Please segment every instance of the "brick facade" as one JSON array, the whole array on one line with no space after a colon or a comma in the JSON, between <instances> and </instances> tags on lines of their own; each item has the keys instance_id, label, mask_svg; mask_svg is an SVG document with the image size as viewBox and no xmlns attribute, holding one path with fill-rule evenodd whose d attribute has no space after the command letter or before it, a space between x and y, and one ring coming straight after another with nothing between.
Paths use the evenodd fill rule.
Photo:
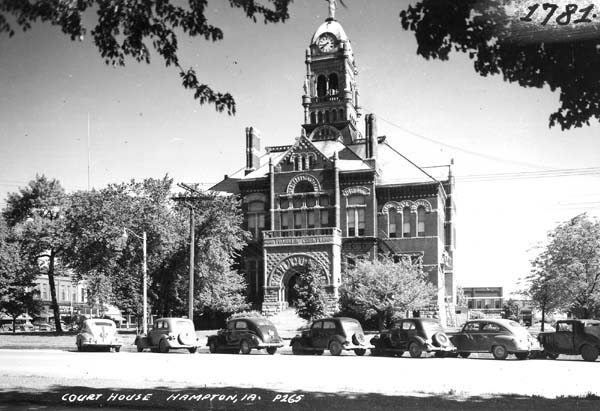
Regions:
<instances>
[{"instance_id":1,"label":"brick facade","mask_svg":"<svg viewBox=\"0 0 600 411\"><path fill-rule=\"evenodd\" d=\"M439 316L444 322L448 304L455 303L455 283L452 264L454 252L454 232L453 217L455 209L452 197L454 185L449 167L426 171L409 162L389 145L385 136L378 136L376 117L371 114L365 116L365 134L358 131L360 112L356 65L350 42L339 22L329 18L316 31L306 53L306 75L302 100L305 121L301 135L291 139L289 146L266 147L262 153L260 133L250 126L246 130L247 165L244 171L226 178L211 189L239 195L242 199L246 228L254 235L251 243L241 257L241 267L247 275L250 297L267 315L282 310L294 301L287 301L296 269L312 261L322 267L330 299L330 310L335 311L344 267L348 259L360 256L374 260L379 253L420 257L431 282L438 287L438 295L429 307L423 307L420 315ZM334 48L323 48L322 36L336 39Z\"/></svg>"}]
</instances>

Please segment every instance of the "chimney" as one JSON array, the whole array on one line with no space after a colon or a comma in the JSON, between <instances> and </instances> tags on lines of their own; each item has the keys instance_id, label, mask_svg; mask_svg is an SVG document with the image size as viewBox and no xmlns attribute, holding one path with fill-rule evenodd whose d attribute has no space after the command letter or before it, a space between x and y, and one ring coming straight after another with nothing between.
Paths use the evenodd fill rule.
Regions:
<instances>
[{"instance_id":1,"label":"chimney","mask_svg":"<svg viewBox=\"0 0 600 411\"><path fill-rule=\"evenodd\" d=\"M365 126L366 146L366 150L365 157L368 159L377 159L378 149L378 138L377 123L376 118L374 114L367 114L365 117Z\"/></svg>"},{"instance_id":2,"label":"chimney","mask_svg":"<svg viewBox=\"0 0 600 411\"><path fill-rule=\"evenodd\" d=\"M246 175L257 169L259 166L260 140L260 132L252 127L246 127L246 168L245 173Z\"/></svg>"}]
</instances>

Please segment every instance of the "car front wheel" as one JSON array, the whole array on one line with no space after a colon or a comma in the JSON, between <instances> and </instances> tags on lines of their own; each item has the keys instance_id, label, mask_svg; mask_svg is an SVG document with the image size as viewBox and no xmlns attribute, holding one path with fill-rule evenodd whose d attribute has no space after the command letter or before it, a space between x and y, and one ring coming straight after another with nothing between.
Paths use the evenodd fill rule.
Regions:
<instances>
[{"instance_id":1,"label":"car front wheel","mask_svg":"<svg viewBox=\"0 0 600 411\"><path fill-rule=\"evenodd\" d=\"M582 347L581 352L582 357L585 361L592 362L596 361L598 357L599 353L598 348L588 344L587 344Z\"/></svg>"},{"instance_id":2,"label":"car front wheel","mask_svg":"<svg viewBox=\"0 0 600 411\"><path fill-rule=\"evenodd\" d=\"M160 353L168 353L169 351L169 346L166 340L161 340L159 344L159 349Z\"/></svg>"},{"instance_id":3,"label":"car front wheel","mask_svg":"<svg viewBox=\"0 0 600 411\"><path fill-rule=\"evenodd\" d=\"M217 345L215 341L213 340L212 339L209 343L209 352L212 353L216 353L217 351Z\"/></svg>"},{"instance_id":4,"label":"car front wheel","mask_svg":"<svg viewBox=\"0 0 600 411\"><path fill-rule=\"evenodd\" d=\"M138 340L136 344L137 350L137 352L142 352L144 348L143 344L142 342Z\"/></svg>"},{"instance_id":5,"label":"car front wheel","mask_svg":"<svg viewBox=\"0 0 600 411\"><path fill-rule=\"evenodd\" d=\"M115 346L114 349L114 351L118 353L119 351L120 353L120 349L121 347L119 346Z\"/></svg>"},{"instance_id":6,"label":"car front wheel","mask_svg":"<svg viewBox=\"0 0 600 411\"><path fill-rule=\"evenodd\" d=\"M251 350L251 348L249 342L246 340L242 340L240 346L240 352L245 355L250 354Z\"/></svg>"},{"instance_id":7,"label":"car front wheel","mask_svg":"<svg viewBox=\"0 0 600 411\"><path fill-rule=\"evenodd\" d=\"M366 352L366 349L355 349L355 354L358 356L364 356Z\"/></svg>"},{"instance_id":8,"label":"car front wheel","mask_svg":"<svg viewBox=\"0 0 600 411\"><path fill-rule=\"evenodd\" d=\"M294 341L292 345L292 353L295 355L301 355L304 353L303 350L302 344L298 341Z\"/></svg>"},{"instance_id":9,"label":"car front wheel","mask_svg":"<svg viewBox=\"0 0 600 411\"><path fill-rule=\"evenodd\" d=\"M197 351L197 347L191 347L189 348L188 349L189 353L192 354L196 353Z\"/></svg>"},{"instance_id":10,"label":"car front wheel","mask_svg":"<svg viewBox=\"0 0 600 411\"><path fill-rule=\"evenodd\" d=\"M499 360L503 360L507 358L508 354L508 352L505 347L501 345L497 345L492 348L492 352L494 359Z\"/></svg>"},{"instance_id":11,"label":"car front wheel","mask_svg":"<svg viewBox=\"0 0 600 411\"><path fill-rule=\"evenodd\" d=\"M337 356L341 355L343 348L341 344L337 341L332 341L329 346L329 350L331 355L333 356Z\"/></svg>"},{"instance_id":12,"label":"car front wheel","mask_svg":"<svg viewBox=\"0 0 600 411\"><path fill-rule=\"evenodd\" d=\"M409 352L411 357L413 358L417 358L421 357L423 351L421 347L418 343L414 342L409 345Z\"/></svg>"}]
</instances>

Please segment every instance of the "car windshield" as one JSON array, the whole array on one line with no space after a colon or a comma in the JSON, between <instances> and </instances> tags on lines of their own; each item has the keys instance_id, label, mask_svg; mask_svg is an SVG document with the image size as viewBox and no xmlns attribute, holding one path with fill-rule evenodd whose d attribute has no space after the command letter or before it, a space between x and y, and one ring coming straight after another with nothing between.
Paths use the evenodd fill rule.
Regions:
<instances>
[{"instance_id":1,"label":"car windshield","mask_svg":"<svg viewBox=\"0 0 600 411\"><path fill-rule=\"evenodd\" d=\"M180 320L176 321L176 326L178 330L195 332L195 330L192 322L190 321L189 321Z\"/></svg>"},{"instance_id":2,"label":"car windshield","mask_svg":"<svg viewBox=\"0 0 600 411\"><path fill-rule=\"evenodd\" d=\"M444 332L444 331L440 324L436 321L422 321L422 326L426 334L426 335L430 336L436 333L440 332Z\"/></svg>"},{"instance_id":3,"label":"car windshield","mask_svg":"<svg viewBox=\"0 0 600 411\"><path fill-rule=\"evenodd\" d=\"M359 322L355 320L354 321L350 320L351 321L342 321L342 326L347 336L350 336L356 333L362 333L362 328Z\"/></svg>"}]
</instances>

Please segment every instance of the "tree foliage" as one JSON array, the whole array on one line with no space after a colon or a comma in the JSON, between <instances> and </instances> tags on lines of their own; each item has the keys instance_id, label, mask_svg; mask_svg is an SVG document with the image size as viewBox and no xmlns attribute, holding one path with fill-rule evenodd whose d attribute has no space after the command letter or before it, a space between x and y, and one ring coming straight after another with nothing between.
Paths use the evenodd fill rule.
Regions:
<instances>
[{"instance_id":1,"label":"tree foliage","mask_svg":"<svg viewBox=\"0 0 600 411\"><path fill-rule=\"evenodd\" d=\"M597 39L592 28L592 34L576 36L566 31L554 31L554 35L545 35L518 24L520 16L507 11L507 2L502 0L481 1L475 0L421 0L414 5L410 5L400 13L401 23L404 29L414 31L418 45L417 53L427 59L447 60L452 50L467 53L474 63L475 72L483 76L502 74L505 81L518 83L522 87L549 87L551 91L560 90L560 106L549 117L549 126L561 125L562 130L587 125L591 119L600 119L600 56Z\"/></svg>"},{"instance_id":2,"label":"tree foliage","mask_svg":"<svg viewBox=\"0 0 600 411\"><path fill-rule=\"evenodd\" d=\"M426 276L419 262L413 262L409 259L403 259L397 262L387 256L374 260L358 260L355 266L347 270L344 276L343 284L340 290L342 306L363 314L365 318L375 317L378 319L379 329L383 328L385 320L397 314L412 310L417 310L430 304L436 292L434 286L426 280Z\"/></svg>"},{"instance_id":3,"label":"tree foliage","mask_svg":"<svg viewBox=\"0 0 600 411\"><path fill-rule=\"evenodd\" d=\"M560 225L548 234L548 244L534 261L530 284L529 293L539 306L551 310L556 308L571 312L576 318L588 318L600 316L600 222L590 219L586 214L582 214Z\"/></svg>"},{"instance_id":4,"label":"tree foliage","mask_svg":"<svg viewBox=\"0 0 600 411\"><path fill-rule=\"evenodd\" d=\"M322 280L324 276L323 269L311 260L308 264L299 271L296 283L294 286L297 297L296 306L296 313L302 318L306 320L312 320L325 316L327 309L327 293L325 289L325 284Z\"/></svg>"},{"instance_id":5,"label":"tree foliage","mask_svg":"<svg viewBox=\"0 0 600 411\"><path fill-rule=\"evenodd\" d=\"M18 242L14 238L4 219L0 216L0 312L3 312L11 316L13 320L13 331L16 331L16 318L23 313L35 314L39 308L35 298L36 289L34 288L36 275L36 267L32 267L26 257L22 255Z\"/></svg>"},{"instance_id":6,"label":"tree foliage","mask_svg":"<svg viewBox=\"0 0 600 411\"><path fill-rule=\"evenodd\" d=\"M150 179L110 185L99 191L79 192L72 195L66 218L69 241L65 256L65 260L78 278L86 281L89 301L96 304L113 303L125 312L141 315L143 286L143 233L147 238L147 285L149 309L156 315L186 315L189 297L189 209L173 201L172 179L166 176L161 179ZM242 219L237 199L208 195L193 204L195 216L195 271L194 303L195 311L201 313L213 311L228 313L247 308L244 293L246 287L242 276L232 269L234 256L245 246L246 233L241 229Z\"/></svg>"},{"instance_id":7,"label":"tree foliage","mask_svg":"<svg viewBox=\"0 0 600 411\"><path fill-rule=\"evenodd\" d=\"M2 214L17 237L21 251L28 261L28 265L31 275L46 274L49 280L52 309L57 333L61 333L60 316L56 292L55 275L63 273L60 257L63 253L66 238L64 212L66 207L66 195L58 180L51 180L42 175L38 175L28 185L17 192L8 195L7 204Z\"/></svg>"},{"instance_id":8,"label":"tree foliage","mask_svg":"<svg viewBox=\"0 0 600 411\"><path fill-rule=\"evenodd\" d=\"M136 61L149 63L152 49L162 58L166 66L176 66L184 88L191 91L200 104L211 104L220 112L225 110L230 114L235 114L235 101L229 93L217 92L199 79L193 67L185 68L178 55L178 35L182 33L192 38L200 37L215 42L224 39L224 32L219 28L209 23L207 14L208 0L173 1L167 0L126 0L116 1L94 0L5 0L0 3L0 31L13 36L15 24L25 30L29 29L36 21L57 26L72 40L83 40L89 29L83 26L83 15L87 12L95 11L97 15L96 25L90 32L95 45L106 64L124 66L128 56ZM288 6L291 0L266 0L261 2L252 0L229 0L229 6L235 9L241 9L247 18L256 22L261 16L264 23L284 22L288 17ZM6 17L11 16L14 23Z\"/></svg>"}]
</instances>

